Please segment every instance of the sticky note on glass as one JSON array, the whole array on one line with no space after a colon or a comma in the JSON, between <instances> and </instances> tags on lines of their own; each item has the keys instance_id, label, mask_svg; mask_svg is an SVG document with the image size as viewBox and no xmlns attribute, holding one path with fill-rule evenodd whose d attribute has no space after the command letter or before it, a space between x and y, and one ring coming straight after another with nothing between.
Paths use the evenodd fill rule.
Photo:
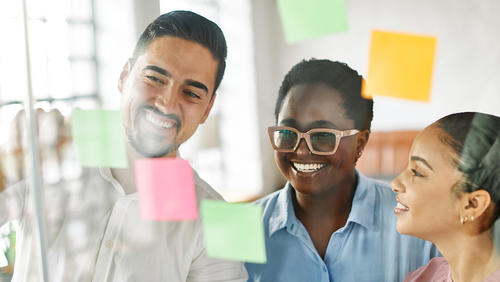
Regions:
<instances>
[{"instance_id":1,"label":"sticky note on glass","mask_svg":"<svg viewBox=\"0 0 500 282\"><path fill-rule=\"evenodd\" d=\"M121 115L119 111L103 110L75 110L72 114L72 134L78 161L82 166L127 168L126 141L125 134L121 119Z\"/></svg>"},{"instance_id":2,"label":"sticky note on glass","mask_svg":"<svg viewBox=\"0 0 500 282\"><path fill-rule=\"evenodd\" d=\"M345 4L344 0L277 0L278 7L281 17L286 40L289 43L295 43L304 40L344 31L348 29L347 22Z\"/></svg>"},{"instance_id":3,"label":"sticky note on glass","mask_svg":"<svg viewBox=\"0 0 500 282\"><path fill-rule=\"evenodd\" d=\"M143 219L159 221L171 221L194 220L198 219L198 211L192 169L186 160L175 158L152 158L150 159L140 159L135 162L135 174L139 200L141 216Z\"/></svg>"},{"instance_id":4,"label":"sticky note on glass","mask_svg":"<svg viewBox=\"0 0 500 282\"><path fill-rule=\"evenodd\" d=\"M422 101L430 101L431 84L436 44L437 38L429 36L422 36L399 33L378 31L372 31L370 54L367 77L362 91L365 98L369 98L374 94L411 100Z\"/></svg>"},{"instance_id":5,"label":"sticky note on glass","mask_svg":"<svg viewBox=\"0 0 500 282\"><path fill-rule=\"evenodd\" d=\"M203 200L201 206L202 220L204 231L208 256L212 257L258 263L266 263L266 258L264 232L262 218L262 207L254 205L238 203L227 203L222 201L208 200Z\"/></svg>"},{"instance_id":6,"label":"sticky note on glass","mask_svg":"<svg viewBox=\"0 0 500 282\"><path fill-rule=\"evenodd\" d=\"M8 261L12 263L15 261L15 257L16 237L16 233L15 231L11 231L8 236L10 243L10 247L7 252L6 256Z\"/></svg>"}]
</instances>

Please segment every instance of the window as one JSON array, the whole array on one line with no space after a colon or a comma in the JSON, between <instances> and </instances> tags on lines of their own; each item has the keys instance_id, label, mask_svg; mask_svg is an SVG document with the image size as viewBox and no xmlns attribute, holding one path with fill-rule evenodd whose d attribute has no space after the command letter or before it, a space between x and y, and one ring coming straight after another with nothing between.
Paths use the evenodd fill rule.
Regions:
<instances>
[{"instance_id":1,"label":"window","mask_svg":"<svg viewBox=\"0 0 500 282\"><path fill-rule=\"evenodd\" d=\"M35 100L35 108L41 108L45 110L58 109L66 116L75 106L100 105L99 95L98 64L96 57L95 26L93 7L93 0L49 0L45 1L27 0L28 29L30 48L32 87ZM1 1L0 6L0 37L3 41L0 45L0 184L0 190L23 177L23 153L17 154L14 151L24 144L14 144L11 136L14 116L22 109L27 90L27 83L21 1ZM4 242L11 242L12 235L15 230L16 222L10 222L0 228L0 255L13 254L11 245ZM54 165L54 156L44 157L42 161L46 161L44 175L46 181L57 181L63 174L68 175L68 170L63 171L61 165ZM39 124L40 130L50 131L55 126L44 126L42 119ZM7 272L12 270L13 259L12 255L8 259L9 266ZM71 167L73 175L78 172L76 167L66 164L64 168ZM48 140L39 140L42 145ZM46 135L59 136L51 132ZM19 127L25 127L23 122Z\"/></svg>"}]
</instances>

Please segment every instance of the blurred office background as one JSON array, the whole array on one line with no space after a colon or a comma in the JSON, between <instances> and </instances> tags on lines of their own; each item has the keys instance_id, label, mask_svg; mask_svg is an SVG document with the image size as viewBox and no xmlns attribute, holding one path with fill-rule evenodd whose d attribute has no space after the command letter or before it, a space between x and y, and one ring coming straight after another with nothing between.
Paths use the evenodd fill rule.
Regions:
<instances>
[{"instance_id":1,"label":"blurred office background","mask_svg":"<svg viewBox=\"0 0 500 282\"><path fill-rule=\"evenodd\" d=\"M346 0L348 31L293 44L286 43L276 1L268 0L27 0L33 89L39 111L40 142L44 181L50 183L81 177L82 170L74 160L69 123L74 107L118 109L120 100L116 82L123 65L132 52L136 41L145 26L161 13L179 9L193 10L218 23L226 35L229 49L226 72L210 118L181 149L181 153L204 178L229 201L248 201L267 194L281 187L284 181L275 165L272 149L269 143L266 128L274 123L274 106L279 86L285 73L300 60L312 57L343 61L362 74L366 74L371 30L375 29L431 35L438 38L433 77L431 99L429 103L414 102L376 96L371 138L357 168L371 176L388 180L405 167L411 141L420 129L443 115L460 111L478 111L500 115L500 19L500 0L473 1L467 0L416 1L386 0L374 1ZM26 143L23 117L20 113L27 90L20 1L1 0L0 5L0 190L24 177ZM0 227L0 266L6 278L11 270L16 221Z\"/></svg>"}]
</instances>

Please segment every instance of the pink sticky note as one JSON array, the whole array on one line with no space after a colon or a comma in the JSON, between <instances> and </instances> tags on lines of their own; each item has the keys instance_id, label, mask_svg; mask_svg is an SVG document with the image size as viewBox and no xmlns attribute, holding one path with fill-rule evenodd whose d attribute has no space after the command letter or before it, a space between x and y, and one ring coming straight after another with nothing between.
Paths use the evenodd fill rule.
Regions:
<instances>
[{"instance_id":1,"label":"pink sticky note","mask_svg":"<svg viewBox=\"0 0 500 282\"><path fill-rule=\"evenodd\" d=\"M192 170L188 162L182 159L162 158L154 158L150 159L140 159L135 162L135 166L136 182L140 204L141 215L143 219L160 221L165 220L169 221L194 220L198 219L198 212Z\"/></svg>"}]
</instances>

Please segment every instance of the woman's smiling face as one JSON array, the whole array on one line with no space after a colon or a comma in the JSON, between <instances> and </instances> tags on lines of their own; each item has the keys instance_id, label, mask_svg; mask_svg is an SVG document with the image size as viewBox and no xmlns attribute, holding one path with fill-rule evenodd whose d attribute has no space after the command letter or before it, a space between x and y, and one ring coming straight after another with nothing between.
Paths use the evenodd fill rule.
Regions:
<instances>
[{"instance_id":1,"label":"woman's smiling face","mask_svg":"<svg viewBox=\"0 0 500 282\"><path fill-rule=\"evenodd\" d=\"M397 216L397 228L398 232L429 240L434 239L444 232L448 232L460 227L460 212L458 196L453 192L455 185L461 180L461 173L457 170L452 158L454 153L450 147L442 143L439 139L439 135L444 133L441 129L431 126L422 131L415 139L410 152L408 167L392 183L392 188L397 194L396 198L398 203L394 210Z\"/></svg>"},{"instance_id":2,"label":"woman's smiling face","mask_svg":"<svg viewBox=\"0 0 500 282\"><path fill-rule=\"evenodd\" d=\"M318 195L335 189L353 177L360 141L359 134L342 138L336 152L331 155L318 155L311 153L305 141L301 140L297 149L293 152L275 152L275 157L278 167L285 178L290 182L297 192L305 194ZM355 124L354 120L347 118L341 95L334 89L324 84L300 84L291 88L284 100L278 116L278 125L292 127L302 132L315 128L328 128L340 130L354 129Z\"/></svg>"}]
</instances>

